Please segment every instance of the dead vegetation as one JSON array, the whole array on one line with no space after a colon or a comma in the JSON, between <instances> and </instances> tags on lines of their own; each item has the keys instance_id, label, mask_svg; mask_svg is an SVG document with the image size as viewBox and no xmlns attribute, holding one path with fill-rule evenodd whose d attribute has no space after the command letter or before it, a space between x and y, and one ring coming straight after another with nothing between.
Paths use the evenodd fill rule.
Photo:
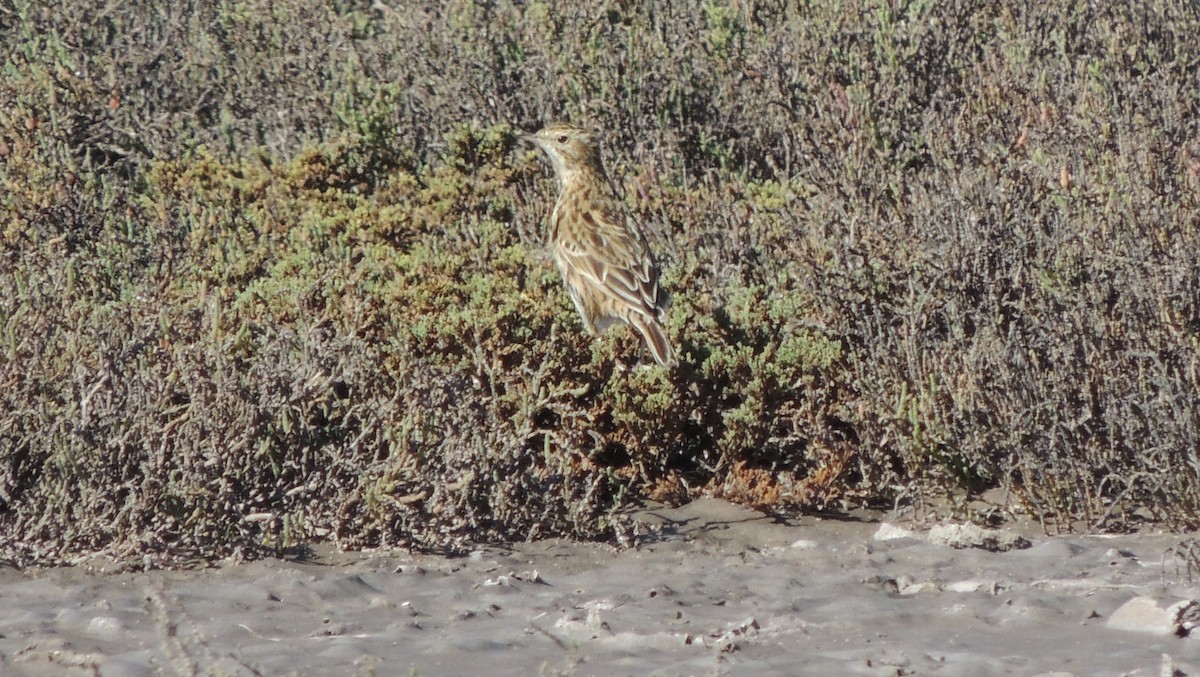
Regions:
<instances>
[{"instance_id":1,"label":"dead vegetation","mask_svg":"<svg viewBox=\"0 0 1200 677\"><path fill-rule=\"evenodd\" d=\"M190 8L149 2L56 4L2 0L0 10L0 401L0 555L24 563L54 563L97 552L151 566L197 557L273 555L322 539L350 547L392 544L455 552L481 541L543 537L612 538L624 509L646 496L674 502L715 494L769 510L835 508L945 495L957 503L993 486L1011 489L1015 505L1054 526L1120 530L1145 521L1197 527L1200 417L1200 134L1200 17L1194 4L1167 0L1127 5L852 2L796 7L781 3L476 3L218 2ZM676 371L631 369L637 343L619 333L595 343L584 337L539 240L553 189L537 158L513 136L555 117L603 129L608 162L652 240L674 299L668 322L684 364Z\"/></svg>"}]
</instances>

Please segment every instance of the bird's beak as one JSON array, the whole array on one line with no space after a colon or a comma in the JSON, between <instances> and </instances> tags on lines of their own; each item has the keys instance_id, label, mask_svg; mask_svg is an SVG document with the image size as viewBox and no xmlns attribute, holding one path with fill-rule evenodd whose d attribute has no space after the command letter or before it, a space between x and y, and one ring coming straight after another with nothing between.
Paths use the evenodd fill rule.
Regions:
<instances>
[{"instance_id":1,"label":"bird's beak","mask_svg":"<svg viewBox=\"0 0 1200 677\"><path fill-rule=\"evenodd\" d=\"M524 142L536 145L536 136L533 134L520 134L519 137Z\"/></svg>"}]
</instances>

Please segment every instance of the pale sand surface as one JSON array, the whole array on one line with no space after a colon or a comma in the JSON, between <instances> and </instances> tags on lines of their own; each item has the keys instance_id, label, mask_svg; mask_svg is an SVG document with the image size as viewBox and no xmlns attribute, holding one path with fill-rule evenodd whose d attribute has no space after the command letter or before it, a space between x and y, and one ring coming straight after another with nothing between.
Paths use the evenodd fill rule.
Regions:
<instances>
[{"instance_id":1,"label":"pale sand surface","mask_svg":"<svg viewBox=\"0 0 1200 677\"><path fill-rule=\"evenodd\" d=\"M240 675L506 675L551 674L604 675L1034 675L1057 672L1079 675L1200 675L1200 640L1106 628L1113 611L1134 597L1195 598L1200 592L1177 557L1168 554L1182 536L1146 533L1119 537L1053 536L1026 529L1032 548L998 553L941 546L916 537L877 541L878 520L803 518L786 525L714 499L679 508L650 511L640 519L663 525L662 534L632 550L556 541L484 549L465 559L402 553L327 554L316 564L272 560L191 571L114 574L91 572L85 567L20 571L0 568L0 675L98 675L209 674Z\"/></svg>"}]
</instances>

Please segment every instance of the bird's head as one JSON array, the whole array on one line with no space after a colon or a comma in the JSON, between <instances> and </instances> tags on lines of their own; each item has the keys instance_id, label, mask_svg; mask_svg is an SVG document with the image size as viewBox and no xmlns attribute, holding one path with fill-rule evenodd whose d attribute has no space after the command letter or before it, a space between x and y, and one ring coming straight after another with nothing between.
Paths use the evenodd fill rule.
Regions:
<instances>
[{"instance_id":1,"label":"bird's head","mask_svg":"<svg viewBox=\"0 0 1200 677\"><path fill-rule=\"evenodd\" d=\"M586 169L603 173L598 147L593 134L585 129L565 123L551 123L536 133L523 135L522 139L536 145L544 151L554 168L556 175L560 181L564 181L567 176Z\"/></svg>"}]
</instances>

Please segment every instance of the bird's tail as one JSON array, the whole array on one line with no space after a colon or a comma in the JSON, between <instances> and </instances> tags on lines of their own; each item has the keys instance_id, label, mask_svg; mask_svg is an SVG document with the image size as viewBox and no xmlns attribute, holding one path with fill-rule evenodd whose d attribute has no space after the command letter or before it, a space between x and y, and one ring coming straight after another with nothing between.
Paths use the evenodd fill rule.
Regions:
<instances>
[{"instance_id":1,"label":"bird's tail","mask_svg":"<svg viewBox=\"0 0 1200 677\"><path fill-rule=\"evenodd\" d=\"M636 314L631 320L631 324L642 336L653 357L658 364L670 368L677 367L678 363L674 357L672 346L662 327L656 319Z\"/></svg>"}]
</instances>

